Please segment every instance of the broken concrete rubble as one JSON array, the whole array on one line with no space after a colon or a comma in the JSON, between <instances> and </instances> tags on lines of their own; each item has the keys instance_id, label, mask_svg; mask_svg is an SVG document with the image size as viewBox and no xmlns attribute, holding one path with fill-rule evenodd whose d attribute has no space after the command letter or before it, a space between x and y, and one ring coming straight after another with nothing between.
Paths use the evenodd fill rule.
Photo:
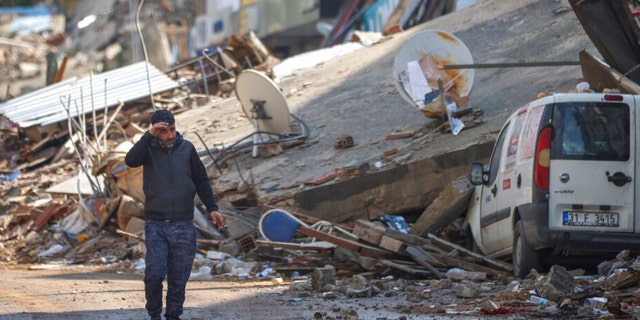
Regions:
<instances>
[{"instance_id":1,"label":"broken concrete rubble","mask_svg":"<svg viewBox=\"0 0 640 320\"><path fill-rule=\"evenodd\" d=\"M462 215L466 211L473 189L465 175L453 181L445 187L435 200L428 206L415 223L410 232L415 235L421 236L429 233L433 233L449 224L449 223Z\"/></svg>"},{"instance_id":2,"label":"broken concrete rubble","mask_svg":"<svg viewBox=\"0 0 640 320\"><path fill-rule=\"evenodd\" d=\"M539 295L549 300L555 301L559 301L567 295L572 293L575 283L572 275L562 266L554 265L551 268L548 274L536 280L536 287L540 288L538 291Z\"/></svg>"}]
</instances>

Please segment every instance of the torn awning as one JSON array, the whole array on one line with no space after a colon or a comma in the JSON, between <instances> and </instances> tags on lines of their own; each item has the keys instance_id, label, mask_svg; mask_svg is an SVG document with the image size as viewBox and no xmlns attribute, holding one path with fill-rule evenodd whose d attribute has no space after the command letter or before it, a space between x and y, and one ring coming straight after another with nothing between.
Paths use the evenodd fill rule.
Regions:
<instances>
[{"instance_id":1,"label":"torn awning","mask_svg":"<svg viewBox=\"0 0 640 320\"><path fill-rule=\"evenodd\" d=\"M65 120L70 116L72 117L97 111L125 102L135 100L149 95L150 90L154 94L177 88L179 84L171 79L152 65L148 64L150 82L147 81L147 73L146 62L140 62L128 66L79 79L74 77L15 98L0 104L0 111L6 118L24 128L36 125L44 126ZM67 114L66 106L70 110Z\"/></svg>"}]
</instances>

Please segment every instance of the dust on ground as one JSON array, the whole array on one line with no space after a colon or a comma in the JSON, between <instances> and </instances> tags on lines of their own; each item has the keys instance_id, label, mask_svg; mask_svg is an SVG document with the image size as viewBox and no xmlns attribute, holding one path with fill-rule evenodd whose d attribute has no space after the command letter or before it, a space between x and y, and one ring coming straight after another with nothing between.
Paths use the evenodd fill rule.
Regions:
<instances>
[{"instance_id":1,"label":"dust on ground","mask_svg":"<svg viewBox=\"0 0 640 320\"><path fill-rule=\"evenodd\" d=\"M478 319L478 313L483 304L482 299L460 299L455 296L456 283L448 281L416 281L394 280L380 281L375 285L381 288L381 292L373 297L361 298L348 298L338 295L327 298L323 293L305 289L306 281L295 282L287 278L282 281L251 279L240 279L233 277L219 276L212 280L188 282L183 319L241 319L246 320L279 319L283 320L316 319ZM141 274L128 272L118 268L89 266L59 267L33 265L30 269L23 267L2 268L3 277L0 281L0 318L13 320L42 319L110 319L116 320L143 319L147 316L144 307L144 287ZM500 291L506 290L506 286L488 282L476 285L485 289L487 295L497 297L496 287ZM503 300L512 300L518 305L525 305L529 295L504 292ZM530 305L521 311L532 312L534 307ZM490 316L496 320L500 316Z\"/></svg>"}]
</instances>

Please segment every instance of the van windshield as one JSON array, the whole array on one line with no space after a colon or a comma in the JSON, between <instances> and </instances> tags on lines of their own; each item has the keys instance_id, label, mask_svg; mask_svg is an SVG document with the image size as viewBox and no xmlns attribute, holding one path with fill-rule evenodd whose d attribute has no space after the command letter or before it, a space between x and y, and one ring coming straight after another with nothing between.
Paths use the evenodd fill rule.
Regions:
<instances>
[{"instance_id":1,"label":"van windshield","mask_svg":"<svg viewBox=\"0 0 640 320\"><path fill-rule=\"evenodd\" d=\"M630 153L630 136L629 128L630 114L628 105L619 103L589 102L582 102L578 103L556 103L553 113L553 121L555 133L552 143L551 154L552 159L602 160L607 161L628 161Z\"/></svg>"}]
</instances>

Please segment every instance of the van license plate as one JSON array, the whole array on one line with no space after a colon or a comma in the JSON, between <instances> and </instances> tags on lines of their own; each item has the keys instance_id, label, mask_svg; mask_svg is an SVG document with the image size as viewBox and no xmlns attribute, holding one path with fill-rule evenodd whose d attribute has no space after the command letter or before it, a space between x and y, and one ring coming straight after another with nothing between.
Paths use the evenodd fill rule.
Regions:
<instances>
[{"instance_id":1,"label":"van license plate","mask_svg":"<svg viewBox=\"0 0 640 320\"><path fill-rule=\"evenodd\" d=\"M605 213L585 212L581 212L563 211L563 225L578 226L593 226L614 227L618 227L619 223L618 218L618 213Z\"/></svg>"}]
</instances>

